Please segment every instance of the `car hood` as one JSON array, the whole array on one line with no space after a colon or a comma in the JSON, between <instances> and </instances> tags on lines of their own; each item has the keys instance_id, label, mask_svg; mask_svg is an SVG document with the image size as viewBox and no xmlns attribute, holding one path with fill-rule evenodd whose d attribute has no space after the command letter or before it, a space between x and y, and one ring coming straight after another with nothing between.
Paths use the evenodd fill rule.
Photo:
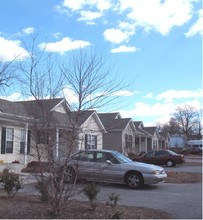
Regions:
<instances>
[{"instance_id":1,"label":"car hood","mask_svg":"<svg viewBox=\"0 0 203 220\"><path fill-rule=\"evenodd\" d=\"M135 169L139 171L150 171L159 170L163 170L165 169L161 167L156 165L150 164L139 162L132 162L130 163L126 163L125 165L123 164L124 166L129 168L131 169Z\"/></svg>"}]
</instances>

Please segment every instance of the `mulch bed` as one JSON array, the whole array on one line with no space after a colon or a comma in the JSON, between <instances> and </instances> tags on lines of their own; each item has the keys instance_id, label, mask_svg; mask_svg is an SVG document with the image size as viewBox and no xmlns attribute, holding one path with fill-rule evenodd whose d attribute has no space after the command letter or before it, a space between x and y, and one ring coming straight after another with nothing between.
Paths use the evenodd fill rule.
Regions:
<instances>
[{"instance_id":1,"label":"mulch bed","mask_svg":"<svg viewBox=\"0 0 203 220\"><path fill-rule=\"evenodd\" d=\"M6 196L0 196L0 214L1 218L6 219L34 219L57 218L52 216L50 207L48 203L40 201L39 197L35 196L21 195L17 195L11 199ZM58 218L69 219L107 219L111 218L112 213L109 207L104 204L98 203L95 211L91 208L88 202L71 201L71 203L67 203L66 207ZM120 217L123 219L172 219L168 213L157 210L142 207L118 206L117 207L122 214Z\"/></svg>"},{"instance_id":2,"label":"mulch bed","mask_svg":"<svg viewBox=\"0 0 203 220\"><path fill-rule=\"evenodd\" d=\"M165 182L168 183L201 183L202 181L202 174L200 173L181 172L168 171L166 172L168 177L166 178Z\"/></svg>"}]
</instances>

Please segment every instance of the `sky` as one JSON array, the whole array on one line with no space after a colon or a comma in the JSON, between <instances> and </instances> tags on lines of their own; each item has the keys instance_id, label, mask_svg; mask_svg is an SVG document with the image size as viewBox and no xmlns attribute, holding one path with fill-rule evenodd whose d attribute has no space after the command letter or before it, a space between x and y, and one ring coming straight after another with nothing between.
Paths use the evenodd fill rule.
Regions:
<instances>
[{"instance_id":1,"label":"sky","mask_svg":"<svg viewBox=\"0 0 203 220\"><path fill-rule=\"evenodd\" d=\"M0 60L3 62L11 61L17 55L20 60L26 59L28 55L28 51L23 46L22 38L38 33L38 49L46 48L44 52L50 52L58 55L63 58L72 52L82 49L95 48L101 51L115 62L116 72L121 78L125 78L131 85L126 90L119 93L125 101L125 107L117 109L123 118L131 118L136 121L143 121L145 126L153 126L159 123L167 123L175 109L186 104L193 106L199 111L202 107L202 49L203 17L202 0L0 0ZM8 90L10 91L5 98L12 101L19 100L21 95L19 90L16 88Z\"/></svg>"}]
</instances>

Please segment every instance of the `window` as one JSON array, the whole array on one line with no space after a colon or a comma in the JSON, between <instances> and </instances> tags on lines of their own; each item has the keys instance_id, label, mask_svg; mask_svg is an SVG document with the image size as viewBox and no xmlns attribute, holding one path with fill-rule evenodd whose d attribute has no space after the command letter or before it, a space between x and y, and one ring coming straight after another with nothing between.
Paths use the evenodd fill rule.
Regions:
<instances>
[{"instance_id":1,"label":"window","mask_svg":"<svg viewBox=\"0 0 203 220\"><path fill-rule=\"evenodd\" d=\"M92 152L81 152L77 154L72 157L73 160L76 160L86 162L93 162L94 158L94 153Z\"/></svg>"},{"instance_id":2,"label":"window","mask_svg":"<svg viewBox=\"0 0 203 220\"><path fill-rule=\"evenodd\" d=\"M144 156L149 157L155 157L155 153L157 153L155 151L151 151L149 152Z\"/></svg>"},{"instance_id":3,"label":"window","mask_svg":"<svg viewBox=\"0 0 203 220\"><path fill-rule=\"evenodd\" d=\"M97 136L95 135L90 134L86 134L85 137L85 149L97 149Z\"/></svg>"},{"instance_id":4,"label":"window","mask_svg":"<svg viewBox=\"0 0 203 220\"><path fill-rule=\"evenodd\" d=\"M96 162L102 162L102 163L106 162L106 158L105 153L101 152L97 152L99 153L96 153Z\"/></svg>"},{"instance_id":5,"label":"window","mask_svg":"<svg viewBox=\"0 0 203 220\"><path fill-rule=\"evenodd\" d=\"M126 139L125 137L126 144L126 148L131 149L132 149L132 135L128 134L125 135Z\"/></svg>"},{"instance_id":6,"label":"window","mask_svg":"<svg viewBox=\"0 0 203 220\"><path fill-rule=\"evenodd\" d=\"M49 140L48 136L48 132L47 132L43 130L38 130L37 133L37 144L48 144L48 140Z\"/></svg>"},{"instance_id":7,"label":"window","mask_svg":"<svg viewBox=\"0 0 203 220\"><path fill-rule=\"evenodd\" d=\"M22 128L20 130L20 153L23 154L24 154L25 148L25 130L26 129Z\"/></svg>"},{"instance_id":8,"label":"window","mask_svg":"<svg viewBox=\"0 0 203 220\"><path fill-rule=\"evenodd\" d=\"M14 128L6 128L6 153L13 153L13 147L14 133Z\"/></svg>"},{"instance_id":9,"label":"window","mask_svg":"<svg viewBox=\"0 0 203 220\"><path fill-rule=\"evenodd\" d=\"M157 156L160 157L169 156L169 153L166 151L157 151Z\"/></svg>"}]
</instances>

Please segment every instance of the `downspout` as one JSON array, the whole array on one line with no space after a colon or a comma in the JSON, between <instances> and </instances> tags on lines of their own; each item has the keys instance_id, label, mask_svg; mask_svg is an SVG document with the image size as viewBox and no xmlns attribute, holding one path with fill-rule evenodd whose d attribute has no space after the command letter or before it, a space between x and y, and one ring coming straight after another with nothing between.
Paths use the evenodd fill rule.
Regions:
<instances>
[{"instance_id":1,"label":"downspout","mask_svg":"<svg viewBox=\"0 0 203 220\"><path fill-rule=\"evenodd\" d=\"M56 159L60 158L59 157L59 130L57 127L56 132Z\"/></svg>"},{"instance_id":2,"label":"downspout","mask_svg":"<svg viewBox=\"0 0 203 220\"><path fill-rule=\"evenodd\" d=\"M26 123L25 128L25 142L24 155L24 165L27 164L27 154L28 140L28 123Z\"/></svg>"}]
</instances>

